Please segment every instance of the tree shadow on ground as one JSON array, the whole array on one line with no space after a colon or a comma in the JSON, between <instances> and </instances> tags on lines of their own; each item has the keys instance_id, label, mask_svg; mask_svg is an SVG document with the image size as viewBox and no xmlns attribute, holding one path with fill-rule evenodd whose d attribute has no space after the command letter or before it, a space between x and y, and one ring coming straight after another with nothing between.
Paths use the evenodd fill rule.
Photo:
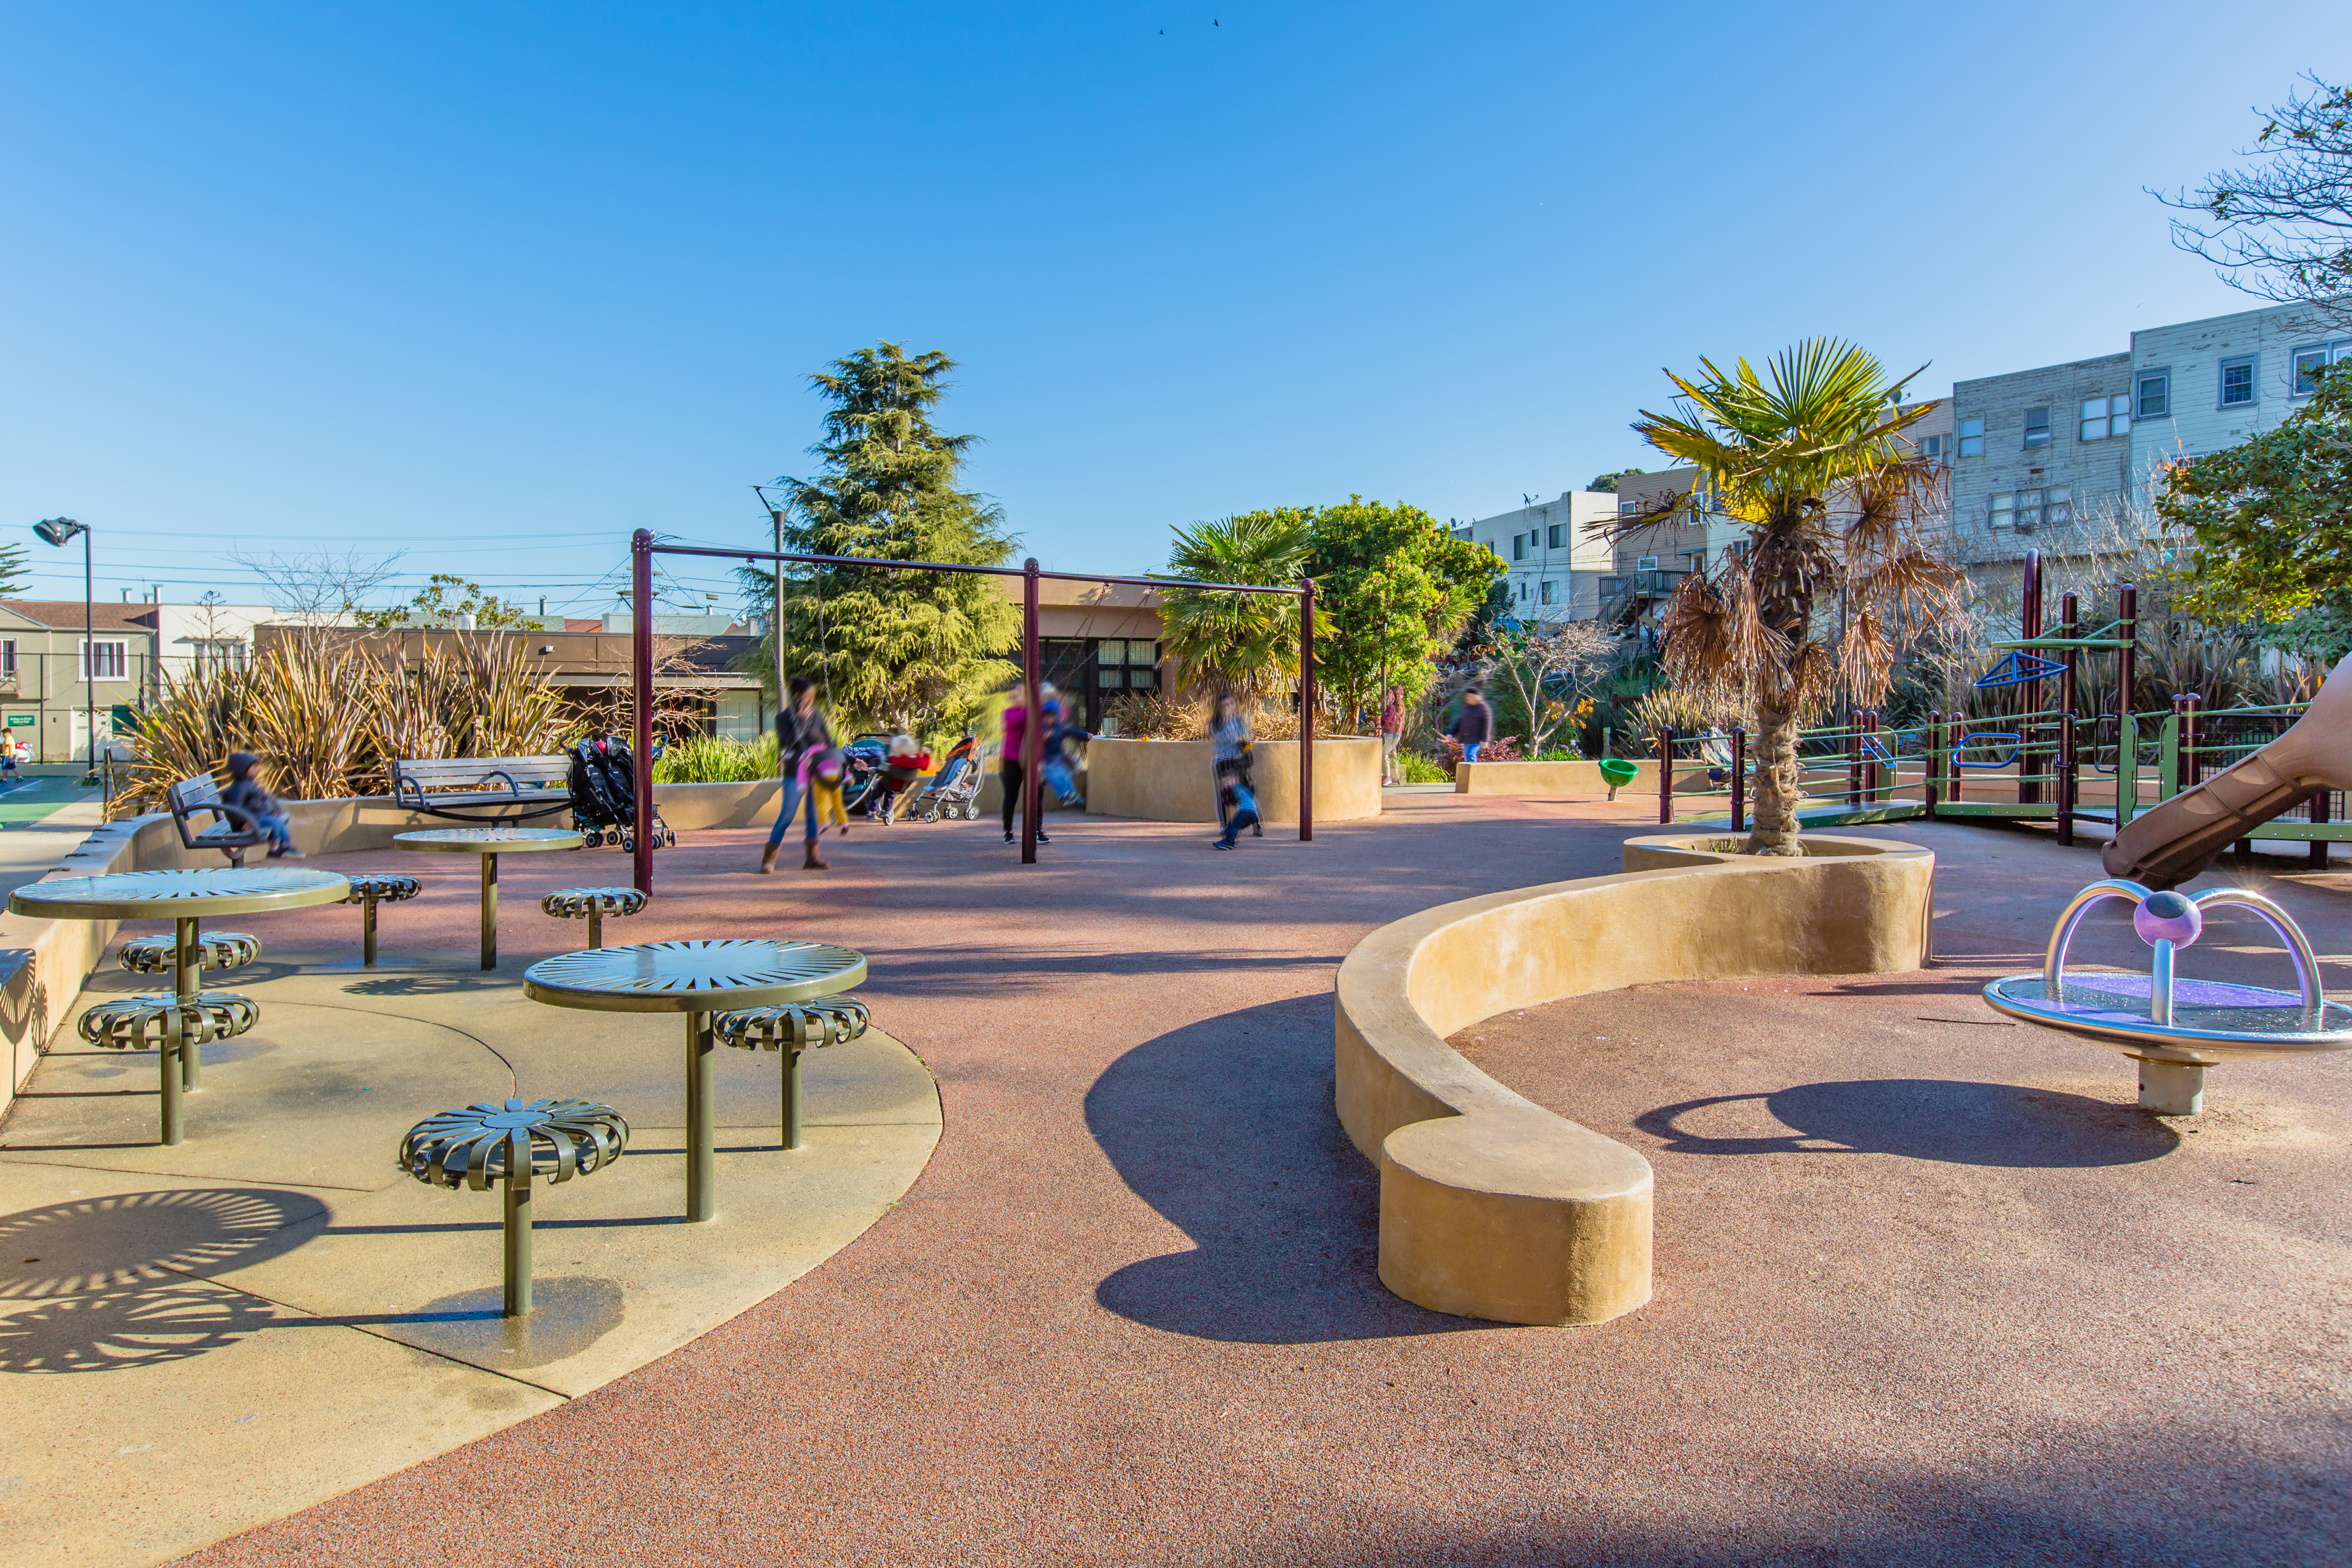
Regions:
<instances>
[{"instance_id":1,"label":"tree shadow on ground","mask_svg":"<svg viewBox=\"0 0 2352 1568\"><path fill-rule=\"evenodd\" d=\"M1664 1142L1665 1152L1714 1155L1816 1152L1879 1153L1960 1164L2011 1168L2084 1168L2132 1163L2162 1157L2179 1145L2179 1133L2136 1109L2078 1095L1998 1083L1902 1079L1823 1082L1796 1086L1767 1095L1730 1095L1688 1100L1643 1112L1633 1125ZM1754 1109L1735 1115L1707 1114L1732 1106L1759 1107L1790 1131L1779 1134L1709 1134L1708 1123L1753 1125Z\"/></svg>"},{"instance_id":2,"label":"tree shadow on ground","mask_svg":"<svg viewBox=\"0 0 2352 1568\"><path fill-rule=\"evenodd\" d=\"M1085 1101L1089 1129L1129 1187L1192 1239L1192 1249L1141 1260L1119 1269L1098 1285L1096 1298L1107 1309L1152 1328L1228 1342L1278 1344L1372 1339L1496 1327L1416 1308L1386 1291L1377 1279L1379 1176L1341 1132L1334 1110L1329 996L1318 994L1223 1015L1150 1040L1123 1055L1091 1087Z\"/></svg>"}]
</instances>

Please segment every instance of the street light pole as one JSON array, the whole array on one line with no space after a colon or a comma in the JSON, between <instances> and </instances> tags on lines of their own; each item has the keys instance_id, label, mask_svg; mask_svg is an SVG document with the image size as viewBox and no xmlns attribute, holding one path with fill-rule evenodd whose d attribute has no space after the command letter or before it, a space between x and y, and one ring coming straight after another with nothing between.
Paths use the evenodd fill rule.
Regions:
<instances>
[{"instance_id":1,"label":"street light pole","mask_svg":"<svg viewBox=\"0 0 2352 1568\"><path fill-rule=\"evenodd\" d=\"M90 528L67 517L43 520L34 527L37 537L54 547L64 548L77 534L82 538L85 549L85 636L81 658L85 670L89 763L91 773L97 773L94 636L94 585ZM103 789L107 781L100 779Z\"/></svg>"}]
</instances>

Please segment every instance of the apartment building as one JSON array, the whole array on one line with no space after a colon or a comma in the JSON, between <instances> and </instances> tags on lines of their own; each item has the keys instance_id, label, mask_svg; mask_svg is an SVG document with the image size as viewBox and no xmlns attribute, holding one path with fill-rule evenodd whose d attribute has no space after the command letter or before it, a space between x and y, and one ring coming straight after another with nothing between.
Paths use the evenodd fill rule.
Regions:
<instances>
[{"instance_id":1,"label":"apartment building","mask_svg":"<svg viewBox=\"0 0 2352 1568\"><path fill-rule=\"evenodd\" d=\"M2129 475L2137 498L2151 500L2161 468L2168 462L2220 450L2278 425L2311 395L2313 368L2352 358L2352 337L2301 306L2286 305L2133 332L2131 345Z\"/></svg>"},{"instance_id":2,"label":"apartment building","mask_svg":"<svg viewBox=\"0 0 2352 1568\"><path fill-rule=\"evenodd\" d=\"M2113 517L2130 487L2132 354L2122 353L1955 384L1951 401L1950 508L1955 552L1984 588L2008 579L2030 550L2082 548L2089 538L2079 524L2085 517Z\"/></svg>"},{"instance_id":3,"label":"apartment building","mask_svg":"<svg viewBox=\"0 0 2352 1568\"><path fill-rule=\"evenodd\" d=\"M2008 603L2026 552L2076 553L2111 548L2153 526L2150 507L2168 463L2223 449L2282 422L2311 394L2313 368L2352 358L2352 336L2329 327L2305 307L2284 305L2134 331L2127 351L1955 384L1948 454L1952 528L1957 553L1981 591Z\"/></svg>"},{"instance_id":4,"label":"apartment building","mask_svg":"<svg viewBox=\"0 0 2352 1568\"><path fill-rule=\"evenodd\" d=\"M1743 545L1748 534L1745 526L1714 510L1711 497L1703 492L1688 506L1698 477L1696 468L1685 467L1654 473L1625 476L1619 480L1612 510L1622 519L1663 512L1681 505L1660 521L1624 535L1614 542L1611 574L1601 583L1601 615L1615 624L1654 628L1666 598L1691 572L1706 569Z\"/></svg>"},{"instance_id":5,"label":"apartment building","mask_svg":"<svg viewBox=\"0 0 2352 1568\"><path fill-rule=\"evenodd\" d=\"M1506 584L1515 615L1529 624L1590 619L1601 614L1601 581L1611 570L1612 548L1597 528L1614 520L1617 497L1603 491L1564 491L1554 500L1530 503L1517 510L1473 521L1457 531L1457 535L1484 546L1505 562L1508 569Z\"/></svg>"}]
</instances>

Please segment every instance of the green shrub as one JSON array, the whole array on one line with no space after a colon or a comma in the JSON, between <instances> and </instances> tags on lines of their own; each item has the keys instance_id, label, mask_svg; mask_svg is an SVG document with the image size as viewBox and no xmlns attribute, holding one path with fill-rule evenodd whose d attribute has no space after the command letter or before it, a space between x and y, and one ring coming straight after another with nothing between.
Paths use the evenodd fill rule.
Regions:
<instances>
[{"instance_id":1,"label":"green shrub","mask_svg":"<svg viewBox=\"0 0 2352 1568\"><path fill-rule=\"evenodd\" d=\"M776 776L777 742L772 731L753 743L707 735L696 735L668 744L654 765L655 783L710 783L754 781Z\"/></svg>"},{"instance_id":2,"label":"green shrub","mask_svg":"<svg viewBox=\"0 0 2352 1568\"><path fill-rule=\"evenodd\" d=\"M1450 783L1451 774L1444 765L1430 757L1415 752L1399 752L1399 759L1404 781L1409 784Z\"/></svg>"}]
</instances>

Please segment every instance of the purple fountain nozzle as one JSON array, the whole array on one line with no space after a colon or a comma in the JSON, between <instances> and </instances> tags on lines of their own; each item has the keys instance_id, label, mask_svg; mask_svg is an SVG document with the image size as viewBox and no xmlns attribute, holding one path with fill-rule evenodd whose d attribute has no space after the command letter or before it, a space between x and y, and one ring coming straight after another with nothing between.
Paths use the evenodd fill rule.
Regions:
<instances>
[{"instance_id":1,"label":"purple fountain nozzle","mask_svg":"<svg viewBox=\"0 0 2352 1568\"><path fill-rule=\"evenodd\" d=\"M2160 941L2169 941L2178 948L2193 944L2201 934L2203 921L2199 904L2184 894L2168 890L2149 894L2136 909L2133 917L2134 929L2143 941L2152 945Z\"/></svg>"}]
</instances>

